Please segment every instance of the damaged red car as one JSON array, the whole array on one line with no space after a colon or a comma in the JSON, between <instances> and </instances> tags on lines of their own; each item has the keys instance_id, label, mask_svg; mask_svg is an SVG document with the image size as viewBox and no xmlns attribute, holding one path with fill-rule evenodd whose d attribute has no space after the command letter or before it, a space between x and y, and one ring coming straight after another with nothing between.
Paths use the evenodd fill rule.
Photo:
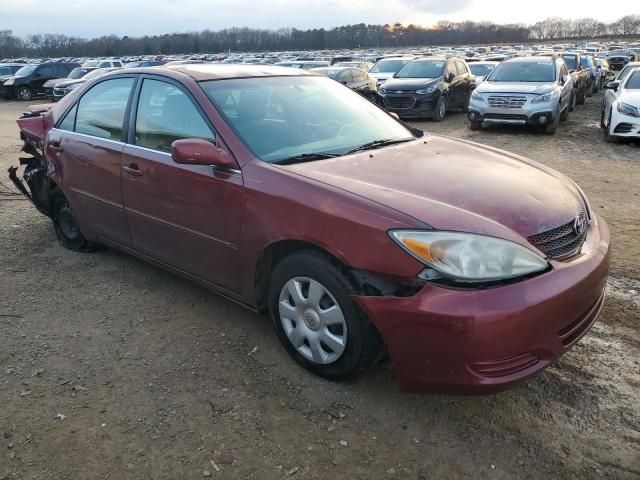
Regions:
<instances>
[{"instance_id":1,"label":"damaged red car","mask_svg":"<svg viewBox=\"0 0 640 480\"><path fill-rule=\"evenodd\" d=\"M574 345L591 328L603 305L608 270L610 235L606 223L591 209L585 195L574 182L543 165L497 149L413 129L354 92L325 77L282 67L243 65L184 65L120 71L87 82L55 105L36 108L18 121L28 156L21 159L25 172L9 171L14 182L52 222L62 246L84 253L103 246L119 249L188 278L251 309L268 312L280 340L293 359L315 374L337 380L353 377L375 364L388 352L400 387L417 392L486 393L503 389L544 369Z\"/></svg>"}]
</instances>

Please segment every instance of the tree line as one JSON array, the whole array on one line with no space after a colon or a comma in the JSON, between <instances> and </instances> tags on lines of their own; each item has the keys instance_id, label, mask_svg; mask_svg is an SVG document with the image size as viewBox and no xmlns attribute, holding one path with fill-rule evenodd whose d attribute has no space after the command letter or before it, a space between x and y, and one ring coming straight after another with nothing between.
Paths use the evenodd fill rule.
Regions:
<instances>
[{"instance_id":1,"label":"tree line","mask_svg":"<svg viewBox=\"0 0 640 480\"><path fill-rule=\"evenodd\" d=\"M275 30L244 28L232 28L216 31L206 30L202 31L137 37L111 35L88 39L59 34L36 34L22 38L15 35L9 30L0 30L0 58L35 57L104 56L232 52L255 51L318 50L329 49L403 47L422 45L451 45L505 43L575 39L581 40L602 37L632 37L640 35L640 15L627 15L609 24L592 18L568 19L553 17L531 25L465 21L459 22L442 21L428 27L415 25L390 24L378 25L355 24L328 29L320 28L304 30L292 28Z\"/></svg>"}]
</instances>

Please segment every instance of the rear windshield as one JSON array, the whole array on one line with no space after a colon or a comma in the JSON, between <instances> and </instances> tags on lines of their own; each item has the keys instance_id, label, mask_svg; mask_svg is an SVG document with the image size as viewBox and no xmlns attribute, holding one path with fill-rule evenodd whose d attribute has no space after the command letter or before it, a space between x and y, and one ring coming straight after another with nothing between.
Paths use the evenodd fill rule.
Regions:
<instances>
[{"instance_id":1,"label":"rear windshield","mask_svg":"<svg viewBox=\"0 0 640 480\"><path fill-rule=\"evenodd\" d=\"M395 74L395 78L436 78L442 75L444 63L444 61L410 61Z\"/></svg>"},{"instance_id":2,"label":"rear windshield","mask_svg":"<svg viewBox=\"0 0 640 480\"><path fill-rule=\"evenodd\" d=\"M487 80L494 82L551 82L555 81L555 68L552 62L536 61L534 62L506 62L499 65L495 68Z\"/></svg>"},{"instance_id":3,"label":"rear windshield","mask_svg":"<svg viewBox=\"0 0 640 480\"><path fill-rule=\"evenodd\" d=\"M70 73L68 78L74 79L78 79L81 78L87 74L88 70L84 68L74 68Z\"/></svg>"},{"instance_id":4,"label":"rear windshield","mask_svg":"<svg viewBox=\"0 0 640 480\"><path fill-rule=\"evenodd\" d=\"M372 73L395 73L407 63L407 60L381 60L372 67L370 71Z\"/></svg>"},{"instance_id":5,"label":"rear windshield","mask_svg":"<svg viewBox=\"0 0 640 480\"><path fill-rule=\"evenodd\" d=\"M473 75L477 76L481 76L483 77L488 75L496 67L493 65L479 64L471 63L470 62L469 67Z\"/></svg>"},{"instance_id":6,"label":"rear windshield","mask_svg":"<svg viewBox=\"0 0 640 480\"><path fill-rule=\"evenodd\" d=\"M575 70L576 68L576 56L572 55L563 55L562 57L564 60L569 70Z\"/></svg>"}]
</instances>

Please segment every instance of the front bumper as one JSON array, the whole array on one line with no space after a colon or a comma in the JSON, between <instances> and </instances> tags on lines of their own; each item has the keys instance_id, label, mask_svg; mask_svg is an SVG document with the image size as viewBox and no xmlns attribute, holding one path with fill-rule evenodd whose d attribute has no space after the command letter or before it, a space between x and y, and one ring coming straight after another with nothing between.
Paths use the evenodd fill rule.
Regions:
<instances>
[{"instance_id":1,"label":"front bumper","mask_svg":"<svg viewBox=\"0 0 640 480\"><path fill-rule=\"evenodd\" d=\"M414 93L410 94L395 94L387 93L383 95L378 94L383 107L388 111L396 113L400 118L421 118L433 116L435 107L439 98L439 93L435 93L420 95Z\"/></svg>"},{"instance_id":2,"label":"front bumper","mask_svg":"<svg viewBox=\"0 0 640 480\"><path fill-rule=\"evenodd\" d=\"M640 138L640 118L626 115L619 113L615 107L614 107L611 120L609 133L615 137L626 138Z\"/></svg>"},{"instance_id":3,"label":"front bumper","mask_svg":"<svg viewBox=\"0 0 640 480\"><path fill-rule=\"evenodd\" d=\"M551 261L552 269L547 273L516 283L499 287L474 290L458 290L429 283L413 297L356 297L385 340L399 384L405 390L413 392L476 394L500 391L541 371L559 358L586 333L595 321L603 304L610 257L609 247L610 239L609 229L603 220L594 218L581 253L568 261Z\"/></svg>"},{"instance_id":4,"label":"front bumper","mask_svg":"<svg viewBox=\"0 0 640 480\"><path fill-rule=\"evenodd\" d=\"M508 124L531 125L546 125L555 121L556 112L553 106L557 106L557 101L553 101L545 103L533 104L530 100L523 106L519 108L508 108L492 107L486 102L479 101L472 98L469 105L468 117L470 121L491 124Z\"/></svg>"}]
</instances>

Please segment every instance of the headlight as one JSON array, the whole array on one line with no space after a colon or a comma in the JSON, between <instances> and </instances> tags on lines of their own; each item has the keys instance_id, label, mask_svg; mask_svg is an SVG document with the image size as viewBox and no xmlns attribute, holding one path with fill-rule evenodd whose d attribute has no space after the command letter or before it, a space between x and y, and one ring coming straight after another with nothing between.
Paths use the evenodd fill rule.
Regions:
<instances>
[{"instance_id":1,"label":"headlight","mask_svg":"<svg viewBox=\"0 0 640 480\"><path fill-rule=\"evenodd\" d=\"M481 282L501 280L524 276L533 273L542 271L548 268L546 260L532 250L510 241L482 235L456 232L437 231L394 230L390 232L391 238L408 253L420 261L436 270L445 276L464 282Z\"/></svg>"},{"instance_id":2,"label":"headlight","mask_svg":"<svg viewBox=\"0 0 640 480\"><path fill-rule=\"evenodd\" d=\"M69 90L74 90L74 89L79 87L82 84L78 83L75 83L77 84L72 84L66 87L65 89L71 91Z\"/></svg>"},{"instance_id":3,"label":"headlight","mask_svg":"<svg viewBox=\"0 0 640 480\"><path fill-rule=\"evenodd\" d=\"M415 93L420 95L424 94L428 94L433 92L435 88L435 86L430 86L424 89L417 89Z\"/></svg>"},{"instance_id":4,"label":"headlight","mask_svg":"<svg viewBox=\"0 0 640 480\"><path fill-rule=\"evenodd\" d=\"M638 108L628 104L620 102L619 104L618 102L617 108L618 112L624 115L635 117L640 117L640 113L638 109Z\"/></svg>"},{"instance_id":5,"label":"headlight","mask_svg":"<svg viewBox=\"0 0 640 480\"><path fill-rule=\"evenodd\" d=\"M476 101L484 102L484 99L481 94L474 90L471 95L471 98Z\"/></svg>"},{"instance_id":6,"label":"headlight","mask_svg":"<svg viewBox=\"0 0 640 480\"><path fill-rule=\"evenodd\" d=\"M543 95L539 95L535 97L531 102L535 104L540 103L547 103L551 101L552 94L545 94Z\"/></svg>"},{"instance_id":7,"label":"headlight","mask_svg":"<svg viewBox=\"0 0 640 480\"><path fill-rule=\"evenodd\" d=\"M4 83L5 86L10 86L15 84L15 79L11 78L7 80Z\"/></svg>"},{"instance_id":8,"label":"headlight","mask_svg":"<svg viewBox=\"0 0 640 480\"><path fill-rule=\"evenodd\" d=\"M382 94L386 94L386 89L384 87L380 86L378 90L378 93Z\"/></svg>"}]
</instances>

